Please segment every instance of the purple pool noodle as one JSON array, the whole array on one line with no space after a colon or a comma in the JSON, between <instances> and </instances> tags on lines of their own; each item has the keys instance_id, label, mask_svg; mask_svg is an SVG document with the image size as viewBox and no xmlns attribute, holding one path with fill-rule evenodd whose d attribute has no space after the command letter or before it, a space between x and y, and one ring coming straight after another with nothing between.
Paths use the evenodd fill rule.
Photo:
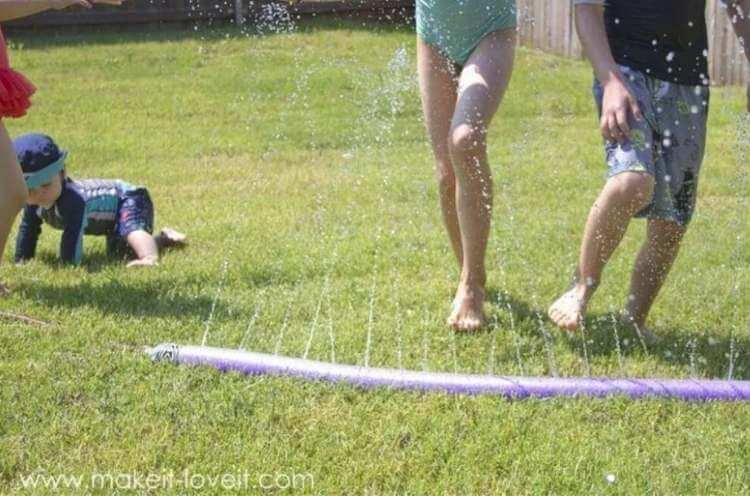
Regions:
<instances>
[{"instance_id":1,"label":"purple pool noodle","mask_svg":"<svg viewBox=\"0 0 750 496\"><path fill-rule=\"evenodd\" d=\"M269 375L286 376L330 382L339 382L364 387L386 387L409 390L435 391L457 394L487 394L514 398L568 396L589 396L598 397L621 395L633 398L658 397L700 401L716 400L727 401L750 401L750 381L709 380L687 379L683 380L667 379L627 379L580 377L575 378L498 376L425 372L344 365L236 350L198 346L179 346L172 344L163 344L147 351L155 361L166 360L177 364L198 365L208 365L223 371L236 371L253 375Z\"/></svg>"}]
</instances>

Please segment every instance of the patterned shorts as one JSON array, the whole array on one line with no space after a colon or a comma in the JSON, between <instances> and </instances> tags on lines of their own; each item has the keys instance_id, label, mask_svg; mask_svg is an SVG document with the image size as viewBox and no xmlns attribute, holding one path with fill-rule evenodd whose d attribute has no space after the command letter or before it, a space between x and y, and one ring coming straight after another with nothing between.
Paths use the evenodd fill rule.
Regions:
<instances>
[{"instance_id":1,"label":"patterned shorts","mask_svg":"<svg viewBox=\"0 0 750 496\"><path fill-rule=\"evenodd\" d=\"M111 256L132 258L134 254L127 242L127 236L134 231L142 230L149 233L153 233L154 215L153 203L146 188L138 188L125 194L120 202L117 225L115 231L107 237L107 253Z\"/></svg>"},{"instance_id":2,"label":"patterned shorts","mask_svg":"<svg viewBox=\"0 0 750 496\"><path fill-rule=\"evenodd\" d=\"M639 71L621 65L621 70L645 117L639 123L632 118L629 122L631 130L631 139L623 144L604 142L609 178L627 171L646 172L655 178L654 196L650 204L636 216L669 220L684 226L690 222L695 207L698 179L705 151L707 118L709 105L709 88L702 86L688 86L671 83L653 78ZM593 90L595 99L601 115L603 90L599 82L595 80Z\"/></svg>"}]
</instances>

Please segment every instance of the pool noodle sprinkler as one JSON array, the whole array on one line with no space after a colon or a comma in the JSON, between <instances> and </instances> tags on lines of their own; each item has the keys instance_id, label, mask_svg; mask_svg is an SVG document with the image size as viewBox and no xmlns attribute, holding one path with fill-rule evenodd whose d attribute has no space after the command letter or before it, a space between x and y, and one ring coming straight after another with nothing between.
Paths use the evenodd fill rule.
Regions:
<instances>
[{"instance_id":1,"label":"pool noodle sprinkler","mask_svg":"<svg viewBox=\"0 0 750 496\"><path fill-rule=\"evenodd\" d=\"M281 376L333 383L342 383L365 388L383 387L411 391L428 391L470 395L485 394L512 398L593 397L626 396L633 399L646 398L669 398L693 401L750 401L750 381L691 379L619 378L595 377L531 377L466 374L416 371L337 364L247 351L203 346L185 346L168 343L146 350L154 361L168 361L176 364L210 366L222 371L235 371L250 375L262 375Z\"/></svg>"}]
</instances>

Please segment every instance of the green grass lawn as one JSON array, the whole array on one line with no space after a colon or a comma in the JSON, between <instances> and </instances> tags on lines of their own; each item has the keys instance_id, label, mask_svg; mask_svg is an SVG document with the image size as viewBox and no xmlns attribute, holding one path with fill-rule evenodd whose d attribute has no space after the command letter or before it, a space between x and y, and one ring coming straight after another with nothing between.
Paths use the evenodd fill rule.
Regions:
<instances>
[{"instance_id":1,"label":"green grass lawn","mask_svg":"<svg viewBox=\"0 0 750 496\"><path fill-rule=\"evenodd\" d=\"M414 34L409 29L326 23L303 26L295 34L250 38L233 29L139 33L13 36L12 61L40 87L28 118L6 122L12 134L43 130L69 150L68 170L73 177L116 177L149 186L156 206L158 226L170 225L190 235L190 248L166 256L157 270L132 271L106 258L103 239L86 238L82 268L60 268L56 263L59 232L44 230L36 261L19 269L11 265L12 240L3 258L2 276L16 291L0 308L55 323L47 328L0 320L0 493L54 493L53 489L24 489L20 478L35 473L88 477L93 474L250 473L256 492L259 473L281 478L270 492L351 493L486 493L661 494L750 492L750 411L744 404L691 404L678 401L569 399L509 401L496 398L379 391L152 364L140 349L163 342L206 344L354 364L479 373L578 376L728 377L750 379L750 224L748 204L748 123L740 88L713 90L709 142L697 213L672 276L653 312L654 331L666 339L647 351L611 321L626 295L628 274L645 226L636 221L609 268L583 335L561 335L544 317L546 307L564 288L573 269L585 216L604 179L604 169L587 64L525 50L518 52L514 78L489 136L497 202L488 257L491 329L473 336L457 336L443 326L458 275L440 219L431 155L423 129L415 73ZM314 482L285 491L284 476L309 473ZM191 492L177 485L170 492Z\"/></svg>"}]
</instances>

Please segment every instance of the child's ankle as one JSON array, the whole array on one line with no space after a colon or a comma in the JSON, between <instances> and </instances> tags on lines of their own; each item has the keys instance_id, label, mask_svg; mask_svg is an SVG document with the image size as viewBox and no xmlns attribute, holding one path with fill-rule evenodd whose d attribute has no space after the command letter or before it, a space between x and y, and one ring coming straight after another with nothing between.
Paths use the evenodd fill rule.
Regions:
<instances>
[{"instance_id":1,"label":"child's ankle","mask_svg":"<svg viewBox=\"0 0 750 496\"><path fill-rule=\"evenodd\" d=\"M593 295L597 289L599 284L598 281L588 277L585 281L574 281L574 288L576 292L576 297L583 301L588 301Z\"/></svg>"},{"instance_id":2,"label":"child's ankle","mask_svg":"<svg viewBox=\"0 0 750 496\"><path fill-rule=\"evenodd\" d=\"M483 290L485 286L486 282L486 273L482 272L476 272L470 275L462 274L460 280L461 285L472 288Z\"/></svg>"}]
</instances>

